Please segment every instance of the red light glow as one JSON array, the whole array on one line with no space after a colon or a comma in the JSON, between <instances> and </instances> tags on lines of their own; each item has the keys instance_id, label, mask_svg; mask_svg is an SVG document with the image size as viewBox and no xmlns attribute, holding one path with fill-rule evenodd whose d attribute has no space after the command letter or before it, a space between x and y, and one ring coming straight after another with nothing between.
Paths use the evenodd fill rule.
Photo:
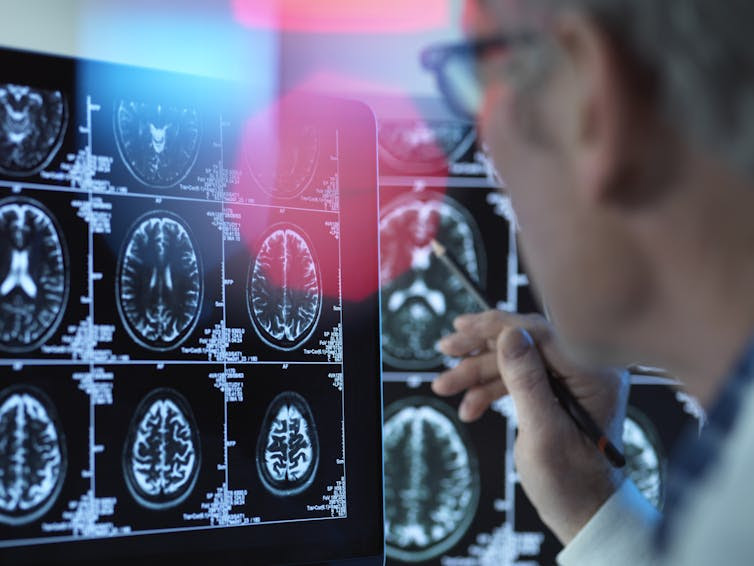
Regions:
<instances>
[{"instance_id":1,"label":"red light glow","mask_svg":"<svg viewBox=\"0 0 754 566\"><path fill-rule=\"evenodd\" d=\"M284 31L319 33L405 33L447 28L450 24L450 13L447 0L250 0L230 0L236 20L246 26Z\"/></svg>"}]
</instances>

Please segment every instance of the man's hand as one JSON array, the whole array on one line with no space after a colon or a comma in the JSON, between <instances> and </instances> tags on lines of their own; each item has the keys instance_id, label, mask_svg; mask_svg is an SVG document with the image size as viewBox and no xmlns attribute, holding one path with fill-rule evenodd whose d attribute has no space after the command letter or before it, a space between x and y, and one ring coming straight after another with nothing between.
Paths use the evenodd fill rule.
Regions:
<instances>
[{"instance_id":1,"label":"man's hand","mask_svg":"<svg viewBox=\"0 0 754 566\"><path fill-rule=\"evenodd\" d=\"M585 369L571 360L560 345L551 325L541 316L512 314L499 311L459 316L454 323L456 332L442 339L438 346L445 355L464 358L458 366L443 373L433 382L432 389L439 395L452 395L466 391L459 410L460 419L467 421L478 419L495 399L507 394L511 395L517 411L518 429L514 455L522 486L543 520L564 544L568 543L619 486L625 476L619 470L615 470L560 406L548 382L546 371L549 366L564 378L566 385L603 430L617 448L622 449L622 429L629 388L628 376L626 371Z\"/></svg>"}]
</instances>

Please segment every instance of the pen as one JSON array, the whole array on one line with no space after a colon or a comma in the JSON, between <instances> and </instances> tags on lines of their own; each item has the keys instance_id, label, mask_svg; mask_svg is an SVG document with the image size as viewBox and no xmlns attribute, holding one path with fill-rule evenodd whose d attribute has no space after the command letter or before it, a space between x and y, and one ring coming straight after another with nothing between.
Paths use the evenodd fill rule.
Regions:
<instances>
[{"instance_id":1,"label":"pen","mask_svg":"<svg viewBox=\"0 0 754 566\"><path fill-rule=\"evenodd\" d=\"M578 428L586 435L605 456L614 467L621 468L625 466L626 461L624 456L606 436L587 411L578 401L566 386L561 376L553 368L547 367L547 377L554 394L565 411L572 419ZM466 288L476 299L482 308L493 310L493 306L485 297L481 290L455 258L434 238L431 243L435 256L448 267L451 272L456 275Z\"/></svg>"}]
</instances>

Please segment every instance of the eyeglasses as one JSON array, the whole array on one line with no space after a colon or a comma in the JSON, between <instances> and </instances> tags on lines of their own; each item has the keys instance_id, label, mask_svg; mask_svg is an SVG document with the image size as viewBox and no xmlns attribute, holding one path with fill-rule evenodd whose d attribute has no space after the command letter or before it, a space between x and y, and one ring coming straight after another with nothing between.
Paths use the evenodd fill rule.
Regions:
<instances>
[{"instance_id":1,"label":"eyeglasses","mask_svg":"<svg viewBox=\"0 0 754 566\"><path fill-rule=\"evenodd\" d=\"M480 79L479 64L485 56L495 51L507 50L518 44L527 44L534 41L536 35L532 32L521 32L514 34L507 34L471 41L430 46L421 53L420 60L423 67L434 74L439 89L450 109L464 119L473 121L479 113L483 98L483 85Z\"/></svg>"}]
</instances>

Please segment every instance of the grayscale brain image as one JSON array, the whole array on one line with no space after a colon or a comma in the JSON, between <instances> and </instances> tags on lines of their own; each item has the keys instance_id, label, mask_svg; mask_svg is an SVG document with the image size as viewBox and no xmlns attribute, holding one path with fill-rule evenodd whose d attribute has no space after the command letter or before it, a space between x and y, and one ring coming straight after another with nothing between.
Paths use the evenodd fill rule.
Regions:
<instances>
[{"instance_id":1,"label":"grayscale brain image","mask_svg":"<svg viewBox=\"0 0 754 566\"><path fill-rule=\"evenodd\" d=\"M69 279L66 248L61 232L51 214L42 204L34 200L20 197L11 197L0 200L0 349L13 352L34 350L55 330L60 322L67 301L69 289Z\"/></svg>"},{"instance_id":2,"label":"grayscale brain image","mask_svg":"<svg viewBox=\"0 0 754 566\"><path fill-rule=\"evenodd\" d=\"M471 125L453 121L393 120L383 120L380 124L378 137L381 160L397 173L423 174L441 172L451 163L460 159L471 147L475 139L475 129Z\"/></svg>"},{"instance_id":3,"label":"grayscale brain image","mask_svg":"<svg viewBox=\"0 0 754 566\"><path fill-rule=\"evenodd\" d=\"M453 199L439 195L422 196L407 193L393 201L383 210L379 224L381 249L380 262L383 355L386 362L399 369L430 369L443 363L442 355L435 349L436 341L452 330L452 322L457 316L480 309L474 298L463 285L432 252L431 240L436 238L454 256L477 283L484 288L485 253L479 230L471 214Z\"/></svg>"},{"instance_id":4,"label":"grayscale brain image","mask_svg":"<svg viewBox=\"0 0 754 566\"><path fill-rule=\"evenodd\" d=\"M29 86L5 83L0 85L0 173L12 176L27 176L36 173L48 164L60 147L67 123L67 110L65 98L61 92L38 89Z\"/></svg>"},{"instance_id":5,"label":"grayscale brain image","mask_svg":"<svg viewBox=\"0 0 754 566\"><path fill-rule=\"evenodd\" d=\"M623 439L625 453L629 475L644 496L658 509L662 509L664 501L664 470L665 466L663 452L658 435L652 422L642 413L634 407L629 407L628 413L624 422Z\"/></svg>"},{"instance_id":6,"label":"grayscale brain image","mask_svg":"<svg viewBox=\"0 0 754 566\"><path fill-rule=\"evenodd\" d=\"M130 335L140 345L153 350L168 350L176 347L186 339L195 326L201 309L203 285L201 262L196 245L185 222L177 216L167 211L156 211L143 216L135 222L128 235L119 260L116 287L116 296L119 312Z\"/></svg>"},{"instance_id":7,"label":"grayscale brain image","mask_svg":"<svg viewBox=\"0 0 754 566\"><path fill-rule=\"evenodd\" d=\"M315 328L322 309L322 288L319 263L313 247L308 238L301 229L292 224L275 224L263 237L255 257L250 264L246 292L248 312L256 332L265 343L281 350L294 350L309 338Z\"/></svg>"},{"instance_id":8,"label":"grayscale brain image","mask_svg":"<svg viewBox=\"0 0 754 566\"><path fill-rule=\"evenodd\" d=\"M185 178L195 163L199 150L201 135L201 124L198 112L196 108L153 104L129 100L120 100L115 107L115 136L118 148L125 163L132 174L145 185L155 188L167 188L175 185Z\"/></svg>"},{"instance_id":9,"label":"grayscale brain image","mask_svg":"<svg viewBox=\"0 0 754 566\"><path fill-rule=\"evenodd\" d=\"M355 550L363 543L354 530L363 523L374 527L382 493L373 463L381 467L381 422L377 219L378 189L376 118L366 104L307 91L275 92L232 78L99 61L0 46L0 563L105 562L119 556L190 559L185 540L229 558L247 548L252 563L269 563L283 544L292 562L310 558L306 545L284 545L293 533L328 542L321 557L328 560L344 535ZM370 556L382 552L380 533L369 531ZM356 463L347 483L346 447ZM368 484L379 488L364 499L357 494Z\"/></svg>"},{"instance_id":10,"label":"grayscale brain image","mask_svg":"<svg viewBox=\"0 0 754 566\"><path fill-rule=\"evenodd\" d=\"M319 459L319 443L316 423L308 403L300 394L287 390L275 397L268 407L257 444L256 464L259 475L265 488L271 493L278 496L288 496L300 493L312 484L317 470Z\"/></svg>"},{"instance_id":11,"label":"grayscale brain image","mask_svg":"<svg viewBox=\"0 0 754 566\"><path fill-rule=\"evenodd\" d=\"M11 386L0 392L0 522L13 526L28 524L46 513L58 497L66 474L67 461L65 439L54 407L49 399L40 389L24 386Z\"/></svg>"},{"instance_id":12,"label":"grayscale brain image","mask_svg":"<svg viewBox=\"0 0 754 566\"><path fill-rule=\"evenodd\" d=\"M146 508L161 509L172 507L182 502L192 491L197 479L201 462L201 450L199 430L189 404L181 394L172 389L160 388L149 393L139 404L131 422L122 458L123 469L128 489L136 501Z\"/></svg>"},{"instance_id":13,"label":"grayscale brain image","mask_svg":"<svg viewBox=\"0 0 754 566\"><path fill-rule=\"evenodd\" d=\"M386 410L383 430L386 533L386 548L388 557L405 562L418 562L430 560L439 556L454 545L465 533L475 516L480 494L480 479L477 457L452 408L430 397L411 397L392 403Z\"/></svg>"},{"instance_id":14,"label":"grayscale brain image","mask_svg":"<svg viewBox=\"0 0 754 566\"><path fill-rule=\"evenodd\" d=\"M270 196L288 199L299 196L311 183L316 172L320 150L319 134L316 128L304 123L294 123L278 124L263 120L258 120L247 130L246 149L246 159L250 174L259 187Z\"/></svg>"}]
</instances>

